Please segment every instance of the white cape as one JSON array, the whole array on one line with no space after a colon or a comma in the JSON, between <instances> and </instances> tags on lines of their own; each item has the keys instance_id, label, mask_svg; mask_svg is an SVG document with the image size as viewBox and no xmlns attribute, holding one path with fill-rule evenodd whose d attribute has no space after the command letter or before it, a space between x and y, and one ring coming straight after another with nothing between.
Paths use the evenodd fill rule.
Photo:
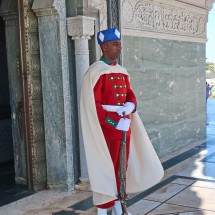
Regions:
<instances>
[{"instance_id":1,"label":"white cape","mask_svg":"<svg viewBox=\"0 0 215 215\"><path fill-rule=\"evenodd\" d=\"M93 201L95 205L103 204L116 199L118 194L116 184L115 174L113 164L104 137L98 118L95 105L93 89L100 76L104 74L117 73L122 73L128 75L127 71L119 65L114 66L110 66L101 61L99 61L90 66L83 79L82 86L81 97L80 102L82 131L87 163L90 182L93 193ZM130 146L130 153L128 163L126 187L127 193L133 193L143 191L151 187L157 183L162 179L164 172L162 166L158 157L145 130L145 129L137 112L132 115L131 128L132 132Z\"/></svg>"}]
</instances>

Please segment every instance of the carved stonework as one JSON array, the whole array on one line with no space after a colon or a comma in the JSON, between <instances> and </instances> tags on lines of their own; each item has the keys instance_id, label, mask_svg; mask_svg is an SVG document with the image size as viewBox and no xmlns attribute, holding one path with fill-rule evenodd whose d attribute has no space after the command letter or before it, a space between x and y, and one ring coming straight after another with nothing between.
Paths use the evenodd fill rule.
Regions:
<instances>
[{"instance_id":1,"label":"carved stonework","mask_svg":"<svg viewBox=\"0 0 215 215\"><path fill-rule=\"evenodd\" d=\"M108 0L108 24L109 26L107 27L114 28L119 28L119 5L118 0Z\"/></svg>"},{"instance_id":2,"label":"carved stonework","mask_svg":"<svg viewBox=\"0 0 215 215\"><path fill-rule=\"evenodd\" d=\"M43 16L47 16L56 15L57 13L57 12L54 8L50 7L50 8L41 9L37 10L33 10L37 13L36 14L38 17Z\"/></svg>"},{"instance_id":3,"label":"carved stonework","mask_svg":"<svg viewBox=\"0 0 215 215\"><path fill-rule=\"evenodd\" d=\"M176 3L170 0L168 4L163 4L161 1L157 0L157 2L153 1L145 0L121 0L122 16L121 20L123 29L128 29L134 31L142 32L140 31L161 33L186 36L200 38L206 38L206 27L207 15L206 10L198 8L182 3Z\"/></svg>"},{"instance_id":4,"label":"carved stonework","mask_svg":"<svg viewBox=\"0 0 215 215\"><path fill-rule=\"evenodd\" d=\"M36 190L41 188L46 185L46 165L45 146L43 116L43 107L41 85L41 73L39 51L39 47L38 26L37 19L31 8L32 6L32 0L24 0L24 7L25 25L26 39L25 37L26 44L26 48L27 70L27 74L29 82L28 86L28 90L30 103L29 111L30 115L30 119L31 125L30 124L32 161L33 181L33 188Z\"/></svg>"},{"instance_id":5,"label":"carved stonework","mask_svg":"<svg viewBox=\"0 0 215 215\"><path fill-rule=\"evenodd\" d=\"M73 17L67 18L67 27L68 35L73 37L71 38L74 39L80 39L78 38L85 39L89 39L91 38L89 37L94 35L94 26L95 18L82 16L76 16L78 17Z\"/></svg>"},{"instance_id":6,"label":"carved stonework","mask_svg":"<svg viewBox=\"0 0 215 215\"><path fill-rule=\"evenodd\" d=\"M95 8L99 10L100 30L108 29L107 28L107 1L105 0L88 0L88 7L90 7Z\"/></svg>"}]
</instances>

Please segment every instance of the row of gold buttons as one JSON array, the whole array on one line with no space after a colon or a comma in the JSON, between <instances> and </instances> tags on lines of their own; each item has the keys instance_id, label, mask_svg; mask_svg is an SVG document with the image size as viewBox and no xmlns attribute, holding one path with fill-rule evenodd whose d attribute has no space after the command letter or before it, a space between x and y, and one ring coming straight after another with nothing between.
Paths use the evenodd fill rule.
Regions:
<instances>
[{"instance_id":1,"label":"row of gold buttons","mask_svg":"<svg viewBox=\"0 0 215 215\"><path fill-rule=\"evenodd\" d=\"M124 80L125 79L124 76L111 76L110 75L109 80L114 80L115 79L120 80L120 79Z\"/></svg>"},{"instance_id":2,"label":"row of gold buttons","mask_svg":"<svg viewBox=\"0 0 215 215\"><path fill-rule=\"evenodd\" d=\"M116 105L119 106L124 106L124 103L117 102Z\"/></svg>"},{"instance_id":3,"label":"row of gold buttons","mask_svg":"<svg viewBox=\"0 0 215 215\"><path fill-rule=\"evenodd\" d=\"M126 97L126 93L121 93L123 94L117 93L116 92L114 96L117 98L120 96L124 97L125 95Z\"/></svg>"},{"instance_id":4,"label":"row of gold buttons","mask_svg":"<svg viewBox=\"0 0 215 215\"><path fill-rule=\"evenodd\" d=\"M112 89L121 88L126 88L126 85L116 85L116 84L112 86L114 88Z\"/></svg>"}]
</instances>

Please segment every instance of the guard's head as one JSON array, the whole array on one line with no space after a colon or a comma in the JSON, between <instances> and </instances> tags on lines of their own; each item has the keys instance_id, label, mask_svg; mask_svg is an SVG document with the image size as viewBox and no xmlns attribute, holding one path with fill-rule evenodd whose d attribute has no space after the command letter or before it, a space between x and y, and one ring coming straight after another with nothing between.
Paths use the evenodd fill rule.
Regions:
<instances>
[{"instance_id":1,"label":"guard's head","mask_svg":"<svg viewBox=\"0 0 215 215\"><path fill-rule=\"evenodd\" d=\"M110 29L109 29L98 32L97 37L98 44L100 45L106 42L114 40L121 40L121 34L118 29L114 28Z\"/></svg>"},{"instance_id":2,"label":"guard's head","mask_svg":"<svg viewBox=\"0 0 215 215\"><path fill-rule=\"evenodd\" d=\"M98 32L97 37L99 45L100 44L103 55L104 58L110 62L112 62L116 61L119 56L120 56L122 48L121 45L121 34L118 29L114 28L110 29L109 29Z\"/></svg>"}]
</instances>

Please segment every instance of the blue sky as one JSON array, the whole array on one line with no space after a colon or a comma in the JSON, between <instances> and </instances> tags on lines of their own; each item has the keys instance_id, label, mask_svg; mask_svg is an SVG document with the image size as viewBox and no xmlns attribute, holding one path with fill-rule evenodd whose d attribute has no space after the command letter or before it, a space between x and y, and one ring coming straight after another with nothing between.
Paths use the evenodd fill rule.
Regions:
<instances>
[{"instance_id":1,"label":"blue sky","mask_svg":"<svg viewBox=\"0 0 215 215\"><path fill-rule=\"evenodd\" d=\"M209 12L207 28L207 36L208 40L206 44L206 56L207 60L205 61L210 62L215 62L215 4L213 4L213 9Z\"/></svg>"}]
</instances>

